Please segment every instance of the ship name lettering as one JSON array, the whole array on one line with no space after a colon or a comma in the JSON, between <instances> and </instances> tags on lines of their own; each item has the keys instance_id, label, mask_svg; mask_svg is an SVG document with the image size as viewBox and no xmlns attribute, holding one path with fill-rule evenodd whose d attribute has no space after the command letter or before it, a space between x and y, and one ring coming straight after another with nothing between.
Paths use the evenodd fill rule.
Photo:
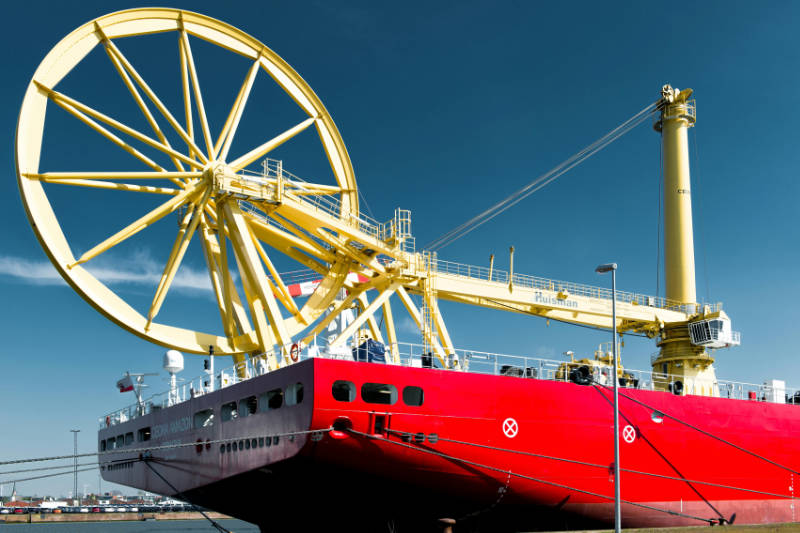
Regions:
<instances>
[{"instance_id":1,"label":"ship name lettering","mask_svg":"<svg viewBox=\"0 0 800 533\"><path fill-rule=\"evenodd\" d=\"M152 434L153 439L160 439L168 434L168 424L159 424L154 426L153 425Z\"/></svg>"},{"instance_id":2,"label":"ship name lettering","mask_svg":"<svg viewBox=\"0 0 800 533\"><path fill-rule=\"evenodd\" d=\"M536 291L533 299L534 303L539 303L557 306L561 307L574 308L578 307L577 301L566 299L561 299L551 296L544 295L541 291Z\"/></svg>"},{"instance_id":3,"label":"ship name lettering","mask_svg":"<svg viewBox=\"0 0 800 533\"><path fill-rule=\"evenodd\" d=\"M169 433L172 434L181 432L186 431L191 428L191 419L187 416L172 421L169 425Z\"/></svg>"}]
</instances>

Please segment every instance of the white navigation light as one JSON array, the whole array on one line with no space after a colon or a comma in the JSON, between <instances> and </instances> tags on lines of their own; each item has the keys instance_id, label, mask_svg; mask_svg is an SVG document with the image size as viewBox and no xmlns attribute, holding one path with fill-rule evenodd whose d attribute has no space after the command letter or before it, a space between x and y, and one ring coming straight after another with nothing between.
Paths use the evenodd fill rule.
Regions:
<instances>
[{"instance_id":1,"label":"white navigation light","mask_svg":"<svg viewBox=\"0 0 800 533\"><path fill-rule=\"evenodd\" d=\"M181 372L184 368L184 359L182 354L176 350L170 350L165 353L163 361L163 366L164 370L171 374L175 374Z\"/></svg>"}]
</instances>

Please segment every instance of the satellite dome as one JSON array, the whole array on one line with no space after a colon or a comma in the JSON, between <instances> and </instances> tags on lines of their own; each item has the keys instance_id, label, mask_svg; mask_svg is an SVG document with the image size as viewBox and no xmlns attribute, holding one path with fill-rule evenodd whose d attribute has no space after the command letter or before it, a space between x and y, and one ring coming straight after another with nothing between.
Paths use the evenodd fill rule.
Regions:
<instances>
[{"instance_id":1,"label":"satellite dome","mask_svg":"<svg viewBox=\"0 0 800 533\"><path fill-rule=\"evenodd\" d=\"M164 356L163 363L163 367L168 373L173 374L181 372L184 368L184 362L183 355L179 351L175 350L168 350Z\"/></svg>"}]
</instances>

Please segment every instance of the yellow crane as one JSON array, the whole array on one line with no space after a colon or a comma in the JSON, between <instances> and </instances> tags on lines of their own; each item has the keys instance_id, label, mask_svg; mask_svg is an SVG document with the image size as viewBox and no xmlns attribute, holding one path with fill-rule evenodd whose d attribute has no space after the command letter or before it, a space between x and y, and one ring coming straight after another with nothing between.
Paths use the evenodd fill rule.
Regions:
<instances>
[{"instance_id":1,"label":"yellow crane","mask_svg":"<svg viewBox=\"0 0 800 533\"><path fill-rule=\"evenodd\" d=\"M292 363L292 346L309 341L345 311L357 306L360 312L331 344L346 344L360 328L368 328L375 339L388 345L395 362L397 336L390 298L399 299L422 334L424 343L444 367L462 367L437 301L445 300L611 329L611 293L606 289L513 273L513 247L510 272L440 260L435 253L416 251L409 211L398 209L387 222L377 222L361 212L353 168L342 138L323 103L300 76L274 52L249 35L215 19L182 10L147 8L112 13L84 24L59 42L38 66L25 94L18 122L16 144L18 182L27 215L42 246L64 279L97 310L130 332L160 345L192 353L231 355L239 363L247 357L260 358L273 369ZM706 350L739 342L721 308L696 303L686 131L696 120L690 91L663 87L656 129L661 132L665 154L666 298L617 291L617 330L657 337L661 352L653 362L655 371L682 376L683 382L702 394L716 395L713 358ZM149 307L142 312L94 275L85 265L132 237L168 227L156 222L177 213L178 230ZM47 195L63 186L159 196L162 201L87 249L74 252ZM122 168L99 171L40 168L41 155L47 151L45 116L49 107L59 107L120 151ZM159 313L192 240L201 245L221 324L218 332L206 332L158 321ZM102 51L151 131L141 131L59 88L59 83L97 48ZM274 83L291 98L303 117L276 136L254 140L246 151L235 153L233 141L248 104L255 81ZM181 65L174 77L184 107L175 116L118 44L122 39L147 38L154 34L167 34ZM232 104L204 100L193 50L199 40L247 60L249 67ZM264 158L305 131L315 131L333 176L329 182L304 181L283 167L283 161ZM273 260L278 253L321 276L318 288L301 304L293 298ZM211 130L205 109L222 105L230 111L220 131ZM419 308L409 295L419 295L423 303ZM175 168L156 162L155 153Z\"/></svg>"}]
</instances>

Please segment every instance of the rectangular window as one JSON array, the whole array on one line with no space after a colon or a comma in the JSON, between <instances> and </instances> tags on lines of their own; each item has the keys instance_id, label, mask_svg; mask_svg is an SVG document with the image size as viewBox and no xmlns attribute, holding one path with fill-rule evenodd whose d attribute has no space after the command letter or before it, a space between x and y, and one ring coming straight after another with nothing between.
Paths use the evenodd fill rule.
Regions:
<instances>
[{"instance_id":1,"label":"rectangular window","mask_svg":"<svg viewBox=\"0 0 800 533\"><path fill-rule=\"evenodd\" d=\"M241 399L238 404L238 413L240 418L246 417L257 412L257 398L254 396L249 396L249 397Z\"/></svg>"},{"instance_id":2,"label":"rectangular window","mask_svg":"<svg viewBox=\"0 0 800 533\"><path fill-rule=\"evenodd\" d=\"M106 451L106 448L107 444L105 440L101 440L100 443L100 451Z\"/></svg>"},{"instance_id":3,"label":"rectangular window","mask_svg":"<svg viewBox=\"0 0 800 533\"><path fill-rule=\"evenodd\" d=\"M371 383L364 383L361 388L361 396L364 401L368 403L392 405L397 402L397 390L395 386L389 384Z\"/></svg>"},{"instance_id":4,"label":"rectangular window","mask_svg":"<svg viewBox=\"0 0 800 533\"><path fill-rule=\"evenodd\" d=\"M213 425L214 417L214 413L213 409L205 409L195 413L193 419L193 427L196 429L205 427L209 427Z\"/></svg>"},{"instance_id":5,"label":"rectangular window","mask_svg":"<svg viewBox=\"0 0 800 533\"><path fill-rule=\"evenodd\" d=\"M137 437L138 441L141 442L149 441L151 437L151 431L150 427L146 427L138 430Z\"/></svg>"},{"instance_id":6,"label":"rectangular window","mask_svg":"<svg viewBox=\"0 0 800 533\"><path fill-rule=\"evenodd\" d=\"M296 405L301 403L303 399L303 384L298 382L294 384L290 385L286 388L286 405Z\"/></svg>"},{"instance_id":7,"label":"rectangular window","mask_svg":"<svg viewBox=\"0 0 800 533\"><path fill-rule=\"evenodd\" d=\"M125 434L125 445L129 445L133 443L134 441L134 437L133 432L129 432Z\"/></svg>"},{"instance_id":8,"label":"rectangular window","mask_svg":"<svg viewBox=\"0 0 800 533\"><path fill-rule=\"evenodd\" d=\"M223 404L221 408L221 418L223 422L233 420L238 417L237 408L237 404L235 401Z\"/></svg>"},{"instance_id":9,"label":"rectangular window","mask_svg":"<svg viewBox=\"0 0 800 533\"><path fill-rule=\"evenodd\" d=\"M274 389L272 390L260 395L259 400L259 408L261 412L280 408L283 404L283 391L280 389Z\"/></svg>"},{"instance_id":10,"label":"rectangular window","mask_svg":"<svg viewBox=\"0 0 800 533\"><path fill-rule=\"evenodd\" d=\"M108 450L112 450L115 449L116 445L116 442L114 437L107 439L107 448Z\"/></svg>"},{"instance_id":11,"label":"rectangular window","mask_svg":"<svg viewBox=\"0 0 800 533\"><path fill-rule=\"evenodd\" d=\"M125 439L123 434L121 434L116 437L116 447L119 448L123 446L125 442Z\"/></svg>"}]
</instances>

